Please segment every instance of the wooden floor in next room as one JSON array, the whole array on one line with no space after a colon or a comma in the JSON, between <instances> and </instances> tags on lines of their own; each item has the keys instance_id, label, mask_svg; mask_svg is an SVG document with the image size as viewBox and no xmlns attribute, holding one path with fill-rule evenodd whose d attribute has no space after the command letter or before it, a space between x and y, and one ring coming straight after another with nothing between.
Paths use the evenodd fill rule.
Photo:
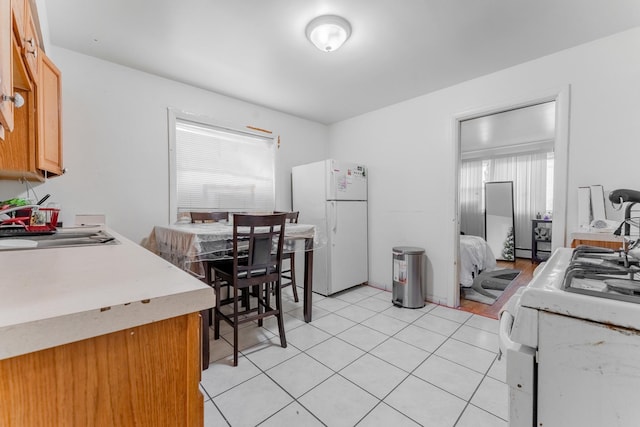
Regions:
<instances>
[{"instance_id":1,"label":"wooden floor in next room","mask_svg":"<svg viewBox=\"0 0 640 427\"><path fill-rule=\"evenodd\" d=\"M521 271L519 275L504 291L494 304L490 305L485 304L474 301L462 299L460 301L460 309L466 311L476 314L492 318L497 319L501 308L516 291L520 287L525 286L532 280L534 270L539 264L532 263L530 259L517 258L515 262L497 261L498 268L517 269Z\"/></svg>"}]
</instances>

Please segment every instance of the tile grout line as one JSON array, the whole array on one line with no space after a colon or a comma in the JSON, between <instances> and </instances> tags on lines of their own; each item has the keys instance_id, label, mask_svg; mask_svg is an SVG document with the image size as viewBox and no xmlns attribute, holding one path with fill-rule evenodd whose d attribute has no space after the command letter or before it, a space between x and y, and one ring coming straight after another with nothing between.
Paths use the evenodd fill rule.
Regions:
<instances>
[{"instance_id":1,"label":"tile grout line","mask_svg":"<svg viewBox=\"0 0 640 427\"><path fill-rule=\"evenodd\" d=\"M485 351L490 351L485 348L469 343L453 337L454 334L459 331L462 326L467 326L476 330L488 333L493 332L466 323L475 317L472 313L463 323L439 315L431 312L440 305L435 304L428 310L423 313L418 317L408 322L385 312L394 306L378 310L374 310L357 304L372 298L383 301L383 299L375 296L387 291L380 290L380 292L369 295L365 295L363 298L353 302L349 302L338 298L340 301L348 304L347 306L333 310L319 307L328 313L326 315L334 314L344 319L354 322L354 324L337 333L332 333L312 324L308 324L321 332L329 334L327 338L322 340L303 350L293 344L289 344L301 353L286 359L268 368L270 370L288 361L300 354L303 354L331 370L332 374L330 376L303 393L300 398L306 395L310 392L336 375L345 380L376 399L377 403L358 420L356 424L360 423L373 411L383 403L385 399L410 377L412 376L417 379L425 382L459 399L460 397L422 379L414 375L414 372L430 358L447 342L452 339L458 342L469 345ZM404 330L411 325L447 338L423 359L416 367L409 371L392 364L371 352L391 339ZM363 353L337 371L306 352L316 347L333 338L335 338L349 345L354 345L337 336L353 328L358 325L365 327L375 332L380 333L385 335L385 339L368 350L364 350L357 346L353 346ZM379 398L344 376L340 372L366 355L369 355L402 371L406 376L382 398ZM325 425L319 418L279 384L264 370L251 360L248 355L241 351L243 358L247 360L259 370L258 374L212 397L203 385L202 388L216 409L223 417L228 424L230 423L217 406L213 399L262 374L263 374L273 382L290 397L292 401L259 423L261 424L273 417L295 402L306 410L312 416L322 424ZM452 333L447 335L443 335L439 332L434 331L415 324L419 320L429 313L439 318L457 323L458 325ZM362 323L378 315L382 315L406 324L402 328L396 331L392 335ZM366 310L371 311L372 315L358 322L337 312L354 306ZM471 399L474 397L483 381L489 376L489 372L496 362L495 358L489 367L483 374L482 379L469 398L465 403L464 408L458 416L456 425L470 404L477 408L501 419L502 418L491 412L471 404ZM399 340L405 344L422 351L426 350L405 341ZM389 405L390 408L415 422L412 418ZM445 358L445 360L468 369L470 368ZM278 336L266 328L273 335L265 340L266 341ZM293 308L283 314L289 313L300 308ZM301 324L291 329L292 331L305 324ZM294 315L289 315L293 317L302 320ZM495 380L500 381L492 377L489 377ZM329 297L324 297L321 301Z\"/></svg>"},{"instance_id":2,"label":"tile grout line","mask_svg":"<svg viewBox=\"0 0 640 427\"><path fill-rule=\"evenodd\" d=\"M356 346L353 347L365 352L346 365L341 368L337 371L327 365L306 352L311 349L327 341L332 338L335 338L347 344L352 345L340 337L338 335L343 333L350 329L354 328L355 326L360 325L367 328L377 332L382 334L382 332L374 329L362 324L362 322L367 320L372 317L378 314L380 314L383 312L374 312L372 311L374 315L360 322L353 322L355 324L341 331L337 334L330 334L330 337L310 347L305 350L301 350L301 352L332 371L331 375L308 390L301 395L300 398L304 396L324 383L336 375L352 384L356 387L362 390L373 397L378 400L375 406L369 410L361 419L356 422L356 424L360 423L369 413L383 402L383 400L374 395L369 391L363 388L359 385L353 382L349 379L341 375L339 371L341 371L363 357L368 354L372 356L377 358L376 356L370 353L370 351L376 348L384 342L388 341L392 337L387 335L386 339L368 351L366 351ZM303 407L324 425L325 425L321 420L306 407L296 398L292 396L288 393L295 401L297 403ZM348 320L353 321L352 319L349 319L334 312L329 312ZM341 308L340 310L350 307L357 304L357 303L350 303L350 305L346 307ZM328 332L316 326L316 328L326 333ZM263 373L268 376L266 372ZM274 414L268 418L271 418ZM280 363L287 362L284 361ZM270 376L270 378L275 382ZM394 407L393 409L397 411ZM264 419L261 423L265 421ZM385 363L389 362L384 361ZM407 415L401 414L405 416ZM363 307L357 306L363 308Z\"/></svg>"},{"instance_id":3,"label":"tile grout line","mask_svg":"<svg viewBox=\"0 0 640 427\"><path fill-rule=\"evenodd\" d=\"M441 390L459 399L459 397L448 391L441 388L436 385L429 382L421 378L414 375L413 374L416 370L430 358L434 355L434 354L450 337L450 336L439 345L435 348L433 352L429 352L426 358L419 364L410 372L406 375L404 379L401 381L386 394L383 398L379 400L378 404L363 416L358 422L359 423L370 413L378 406L382 403L384 403L404 416L420 425L420 423L416 420L415 420L408 415L402 412L390 405L383 401L388 397L410 377L413 377L428 384ZM459 416L461 416L465 409L462 410ZM456 330L463 325L461 323ZM416 318L414 322L418 320L420 318ZM412 321L409 325L414 323ZM389 339L393 337L394 336L390 336ZM376 357L375 354L371 356ZM466 410L466 404L465 407Z\"/></svg>"},{"instance_id":4,"label":"tile grout line","mask_svg":"<svg viewBox=\"0 0 640 427\"><path fill-rule=\"evenodd\" d=\"M301 402L298 399L304 396L321 385L327 381L331 378L337 375L361 389L375 398L379 400L377 404L374 407L378 406L382 401L374 395L368 391L364 389L358 385L352 382L347 378L339 374L339 371L336 371L311 355L307 353L307 350L311 349L327 341L332 338L338 339L346 343L346 342L335 334L329 333L329 337L327 339L323 340L304 350L297 347L301 352L300 354L304 354L332 371L331 375L305 392L297 398L292 395L271 377L269 375L266 371L263 371L259 366L258 369L280 387L286 393L299 405L303 407L308 412L316 419L321 423L326 426L326 424L321 420L308 408ZM348 364L340 369L341 370L345 368L359 359L365 355L370 353L367 351L361 355L353 361ZM286 406L259 423L259 425L263 423L274 416L285 408L292 403ZM362 324L354 321L354 324L346 329L339 332L338 335L358 325ZM271 369L287 361L292 359L293 357L275 365L268 369ZM310 325L323 332L328 333L327 331L313 325ZM346 318L334 312L329 312L335 314L341 317ZM350 303L350 305L344 308L350 307L356 303ZM387 337L386 341L391 337ZM348 319L347 320L353 321L354 320ZM366 325L361 325L366 327ZM357 347L356 348L363 350ZM369 328L373 330L375 329ZM360 419L358 423L361 421Z\"/></svg>"},{"instance_id":5,"label":"tile grout line","mask_svg":"<svg viewBox=\"0 0 640 427\"><path fill-rule=\"evenodd\" d=\"M365 353L355 359L340 369L340 371L334 371L333 375L319 383L303 394L303 395L308 393L325 382L330 378L337 375L373 397L379 401L357 421L355 425L356 425L363 421L374 409L382 404L386 398L402 384L408 378L413 376L419 380L425 381L420 378L413 375L413 372L417 369L427 360L432 356L435 351L448 340L452 336L446 336L446 340L432 352L428 352L428 354L424 360L410 372L400 368L399 369L406 373L406 376L382 398L380 398L364 388L358 384L343 376L340 372L360 359L366 355L369 355L378 359L383 362L388 363L388 362L371 353L371 351L388 341L396 335L407 327L411 325L421 318L431 310L429 310L409 323L405 322L406 324L402 329L396 332L392 335L387 335L386 339L373 347L369 350L366 351L358 347L361 350ZM345 330L340 332L340 334L358 325L366 327L377 332L384 333L375 329L362 324L361 323L371 318L370 317L360 322ZM386 404L391 408L414 422L418 422L407 415L399 411L395 407ZM433 384L429 383L429 384L442 390L447 393L459 398L451 393ZM423 349L418 347L404 341L399 340L411 346L420 350L427 351ZM332 335L333 338L339 339L345 343L349 344L341 338L336 335ZM396 320L403 321L391 316L387 316ZM456 331L463 325L461 322L456 330ZM384 314L380 311L375 314ZM352 303L352 305L357 305L357 303ZM325 366L321 361L317 361ZM388 365L395 367L394 365L390 364ZM308 356L313 358L313 356L309 355ZM384 310L383 311L388 310L388 308ZM413 325L418 327L418 325Z\"/></svg>"},{"instance_id":6,"label":"tile grout line","mask_svg":"<svg viewBox=\"0 0 640 427\"><path fill-rule=\"evenodd\" d=\"M500 419L508 422L508 420L504 420L501 416L497 415L486 409L475 405L471 403L471 401L484 381L487 377L496 380L488 375L488 373L491 369L495 363L497 359L497 354L481 380L476 387L470 397L468 401L453 427L455 427L464 413L464 412L469 405L471 405L479 409Z\"/></svg>"}]
</instances>

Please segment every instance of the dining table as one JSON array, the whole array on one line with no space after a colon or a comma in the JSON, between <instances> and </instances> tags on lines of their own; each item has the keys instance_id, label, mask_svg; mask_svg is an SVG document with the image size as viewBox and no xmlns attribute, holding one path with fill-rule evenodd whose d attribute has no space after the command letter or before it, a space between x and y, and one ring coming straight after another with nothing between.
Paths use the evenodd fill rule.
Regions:
<instances>
[{"instance_id":1,"label":"dining table","mask_svg":"<svg viewBox=\"0 0 640 427\"><path fill-rule=\"evenodd\" d=\"M156 225L143 244L148 249L180 268L200 278L204 278L204 271L203 260L226 256L232 248L233 230L233 223L225 221L205 223L179 223L167 225ZM284 248L285 252L304 252L303 314L305 322L312 322L312 288L313 266L313 251L321 242L317 235L315 225L298 223L286 223L284 233L285 237Z\"/></svg>"},{"instance_id":2,"label":"dining table","mask_svg":"<svg viewBox=\"0 0 640 427\"><path fill-rule=\"evenodd\" d=\"M176 266L194 275L200 279L204 279L204 261L228 256L233 244L233 223L226 221L199 223L179 223L168 225L158 225L154 226L149 236L143 241L142 246L155 253ZM285 237L284 248L285 252L297 252L304 251L303 318L307 323L312 321L312 288L313 266L313 251L316 246L320 246L324 240L317 236L315 225L295 223L286 223L284 233ZM210 322L210 311L204 309L201 313L203 326L202 341L202 370L208 369L209 361L209 335L207 326Z\"/></svg>"}]
</instances>

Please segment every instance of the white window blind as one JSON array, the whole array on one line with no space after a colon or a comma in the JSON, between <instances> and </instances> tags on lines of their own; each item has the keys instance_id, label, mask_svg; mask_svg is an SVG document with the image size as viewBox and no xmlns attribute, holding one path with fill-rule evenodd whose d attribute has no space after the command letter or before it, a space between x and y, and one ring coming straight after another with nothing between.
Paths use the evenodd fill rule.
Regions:
<instances>
[{"instance_id":1,"label":"white window blind","mask_svg":"<svg viewBox=\"0 0 640 427\"><path fill-rule=\"evenodd\" d=\"M275 144L272 138L177 118L175 122L175 190L177 211L201 210L243 212L273 211L275 206L274 185Z\"/></svg>"}]
</instances>

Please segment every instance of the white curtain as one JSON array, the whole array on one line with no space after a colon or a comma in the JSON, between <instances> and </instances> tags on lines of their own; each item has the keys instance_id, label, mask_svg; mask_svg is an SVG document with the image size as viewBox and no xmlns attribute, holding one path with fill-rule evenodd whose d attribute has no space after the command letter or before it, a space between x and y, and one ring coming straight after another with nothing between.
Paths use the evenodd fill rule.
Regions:
<instances>
[{"instance_id":1,"label":"white curtain","mask_svg":"<svg viewBox=\"0 0 640 427\"><path fill-rule=\"evenodd\" d=\"M460 224L460 230L466 234L484 237L483 189L483 160L471 160L469 161L463 161L461 165L460 188L460 205L461 209Z\"/></svg>"},{"instance_id":2,"label":"white curtain","mask_svg":"<svg viewBox=\"0 0 640 427\"><path fill-rule=\"evenodd\" d=\"M514 207L516 248L531 249L531 220L535 218L537 213L544 213L546 209L547 177L547 161L548 153L530 153L498 158L489 160L488 173L488 181L513 181L514 187Z\"/></svg>"}]
</instances>

